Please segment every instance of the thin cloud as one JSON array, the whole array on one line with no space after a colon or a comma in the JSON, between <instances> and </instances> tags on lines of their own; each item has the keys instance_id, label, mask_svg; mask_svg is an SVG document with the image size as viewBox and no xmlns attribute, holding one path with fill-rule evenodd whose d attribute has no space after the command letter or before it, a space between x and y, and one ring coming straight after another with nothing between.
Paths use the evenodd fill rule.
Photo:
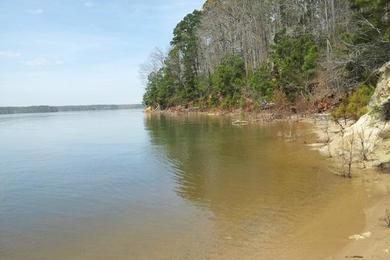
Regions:
<instances>
[{"instance_id":1,"label":"thin cloud","mask_svg":"<svg viewBox=\"0 0 390 260\"><path fill-rule=\"evenodd\" d=\"M60 59L51 59L45 58L39 57L41 58L36 58L29 60L27 60L23 62L25 65L34 67L39 66L59 65L65 64L64 63L64 61Z\"/></svg>"},{"instance_id":2,"label":"thin cloud","mask_svg":"<svg viewBox=\"0 0 390 260\"><path fill-rule=\"evenodd\" d=\"M0 51L0 58L10 59L14 59L20 57L21 55L20 53L11 51Z\"/></svg>"},{"instance_id":3,"label":"thin cloud","mask_svg":"<svg viewBox=\"0 0 390 260\"><path fill-rule=\"evenodd\" d=\"M30 9L26 10L26 12L32 15L42 15L44 12L44 10L39 8L35 9Z\"/></svg>"}]
</instances>

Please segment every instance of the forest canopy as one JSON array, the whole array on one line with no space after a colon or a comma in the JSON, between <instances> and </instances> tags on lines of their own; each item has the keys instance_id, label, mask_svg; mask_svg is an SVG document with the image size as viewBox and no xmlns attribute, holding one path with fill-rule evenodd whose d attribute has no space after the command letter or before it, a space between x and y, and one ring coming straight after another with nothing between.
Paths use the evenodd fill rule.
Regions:
<instances>
[{"instance_id":1,"label":"forest canopy","mask_svg":"<svg viewBox=\"0 0 390 260\"><path fill-rule=\"evenodd\" d=\"M359 91L360 88L368 89L377 82L376 70L390 59L390 2L385 0L208 0L201 11L196 10L185 17L174 29L169 51L165 54L160 51L153 54L146 71L147 77L146 89L143 102L147 106L164 109L177 106L205 109L212 108L256 110L266 107L270 104L280 104L288 108L294 107L304 110L322 111L341 104L348 106L345 102L352 102L357 98L348 98L356 93L362 95L373 91Z\"/></svg>"}]
</instances>

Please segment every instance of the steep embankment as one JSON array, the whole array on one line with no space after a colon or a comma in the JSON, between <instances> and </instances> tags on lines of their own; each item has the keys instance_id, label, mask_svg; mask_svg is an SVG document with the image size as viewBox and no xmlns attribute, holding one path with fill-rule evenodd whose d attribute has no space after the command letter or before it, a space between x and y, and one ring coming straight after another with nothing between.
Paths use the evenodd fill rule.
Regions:
<instances>
[{"instance_id":1,"label":"steep embankment","mask_svg":"<svg viewBox=\"0 0 390 260\"><path fill-rule=\"evenodd\" d=\"M342 122L333 125L329 122L324 125L323 141L326 144L319 150L324 154L335 158L339 158L368 166L373 166L388 171L390 168L390 126L389 122L390 90L390 61L379 70L380 76L376 90L369 104L369 112L363 116L355 123L351 122L345 124Z\"/></svg>"},{"instance_id":2,"label":"steep embankment","mask_svg":"<svg viewBox=\"0 0 390 260\"><path fill-rule=\"evenodd\" d=\"M358 166L378 168L387 172L390 170L390 126L389 121L390 91L390 61L379 70L380 78L374 94L369 104L369 112L363 116L356 122L348 122L345 126L343 123L335 124L328 120L322 120L321 141L325 143L320 150L323 154L331 156L342 161L349 161ZM389 259L390 253L390 231L387 227L386 219L390 216L388 212L390 203L390 176L381 174L375 171L369 171L362 175L356 181L363 181L370 203L369 207L365 209L366 224L363 230L356 230L356 234L351 234L350 238L351 242L342 250L337 254L328 259L333 260L350 258L371 259L376 259L380 260Z\"/></svg>"}]
</instances>

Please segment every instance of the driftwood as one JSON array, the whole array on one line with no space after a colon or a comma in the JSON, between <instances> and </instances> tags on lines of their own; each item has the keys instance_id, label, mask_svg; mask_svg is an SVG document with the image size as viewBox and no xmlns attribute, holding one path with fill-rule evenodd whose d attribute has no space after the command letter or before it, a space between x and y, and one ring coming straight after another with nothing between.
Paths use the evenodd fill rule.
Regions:
<instances>
[{"instance_id":1,"label":"driftwood","mask_svg":"<svg viewBox=\"0 0 390 260\"><path fill-rule=\"evenodd\" d=\"M233 125L242 126L247 125L250 123L248 121L236 120L232 122Z\"/></svg>"}]
</instances>

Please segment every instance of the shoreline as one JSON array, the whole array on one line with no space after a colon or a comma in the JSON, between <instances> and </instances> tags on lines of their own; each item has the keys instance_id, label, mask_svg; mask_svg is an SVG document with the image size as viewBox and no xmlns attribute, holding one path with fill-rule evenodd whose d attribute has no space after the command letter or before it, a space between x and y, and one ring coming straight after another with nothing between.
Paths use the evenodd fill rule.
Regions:
<instances>
[{"instance_id":1,"label":"shoreline","mask_svg":"<svg viewBox=\"0 0 390 260\"><path fill-rule=\"evenodd\" d=\"M349 240L345 247L326 259L330 260L345 259L376 259L381 260L390 258L390 228L387 228L384 220L382 219L385 215L387 209L390 209L390 176L381 171L375 162L377 158L370 158L370 161L364 162L357 160L352 161L352 179L363 183L367 193L369 204L364 208L365 220L364 230L356 230L356 233L350 235ZM337 168L341 161L339 157L326 155L326 146L334 139L338 132L336 123L329 127L330 120L327 114L290 115L283 117L276 116L270 112L260 112L250 113L237 110L235 111L188 111L169 110L150 113L161 113L175 116L186 115L196 115L219 116L230 117L232 121L232 125L239 126L245 126L251 124L266 124L291 121L297 123L306 123L312 125L311 133L315 135L317 139L313 142L307 143L306 146L311 149L318 151L324 158L331 160L333 165ZM333 137L328 133L333 131ZM374 157L379 155L374 152Z\"/></svg>"},{"instance_id":2,"label":"shoreline","mask_svg":"<svg viewBox=\"0 0 390 260\"><path fill-rule=\"evenodd\" d=\"M390 209L390 176L380 169L378 162L379 157L384 153L383 149L380 147L372 150L370 160L366 161L355 159L352 163L353 178L363 182L367 192L369 203L364 209L365 217L365 225L364 230L357 230L355 234L351 234L350 241L345 247L333 256L328 258L329 260L346 259L350 258L361 259L373 259L382 260L390 258L390 230L383 219L386 214L386 210ZM341 160L340 157L330 156L326 154L328 149L327 145L334 139L337 134L337 127L335 123L331 126L328 125L330 121L322 117L305 121L313 125L313 132L318 138L317 142L310 145L312 149L319 151L322 156L326 157L335 164L340 164ZM328 134L333 131L333 137Z\"/></svg>"},{"instance_id":3,"label":"shoreline","mask_svg":"<svg viewBox=\"0 0 390 260\"><path fill-rule=\"evenodd\" d=\"M341 131L346 131L357 122L351 121L346 122L343 129L340 128L340 124L336 124L331 118L330 114L324 113L311 113L303 114L285 113L278 111L267 110L252 112L243 111L239 109L233 110L205 109L203 110L193 109L170 108L172 109L153 111L146 109L144 112L148 114L154 114L158 113L175 116L188 115L197 115L223 117L228 117L232 119L232 125L239 126L243 126L253 124L270 124L279 122L307 123L313 125L312 133L317 136L317 140L306 145L320 152L321 155L327 158L330 158L337 163L340 163L340 156L334 150L340 149L340 143L333 144L332 151L327 148L333 140L340 142L340 140L336 140L339 136ZM351 166L353 170L365 170L363 169L373 170L384 173L390 173L390 168L382 166L380 160L383 159L383 154L387 152L390 142L386 140L386 144L374 142L375 143L364 143L368 146L366 152L367 159L363 161L360 157L361 148L358 147L363 140L359 140L356 133L354 144L353 158L351 158ZM362 137L362 139L379 139L378 136L367 135ZM386 131L390 131L390 126L385 123ZM347 144L347 135L344 140Z\"/></svg>"}]
</instances>

